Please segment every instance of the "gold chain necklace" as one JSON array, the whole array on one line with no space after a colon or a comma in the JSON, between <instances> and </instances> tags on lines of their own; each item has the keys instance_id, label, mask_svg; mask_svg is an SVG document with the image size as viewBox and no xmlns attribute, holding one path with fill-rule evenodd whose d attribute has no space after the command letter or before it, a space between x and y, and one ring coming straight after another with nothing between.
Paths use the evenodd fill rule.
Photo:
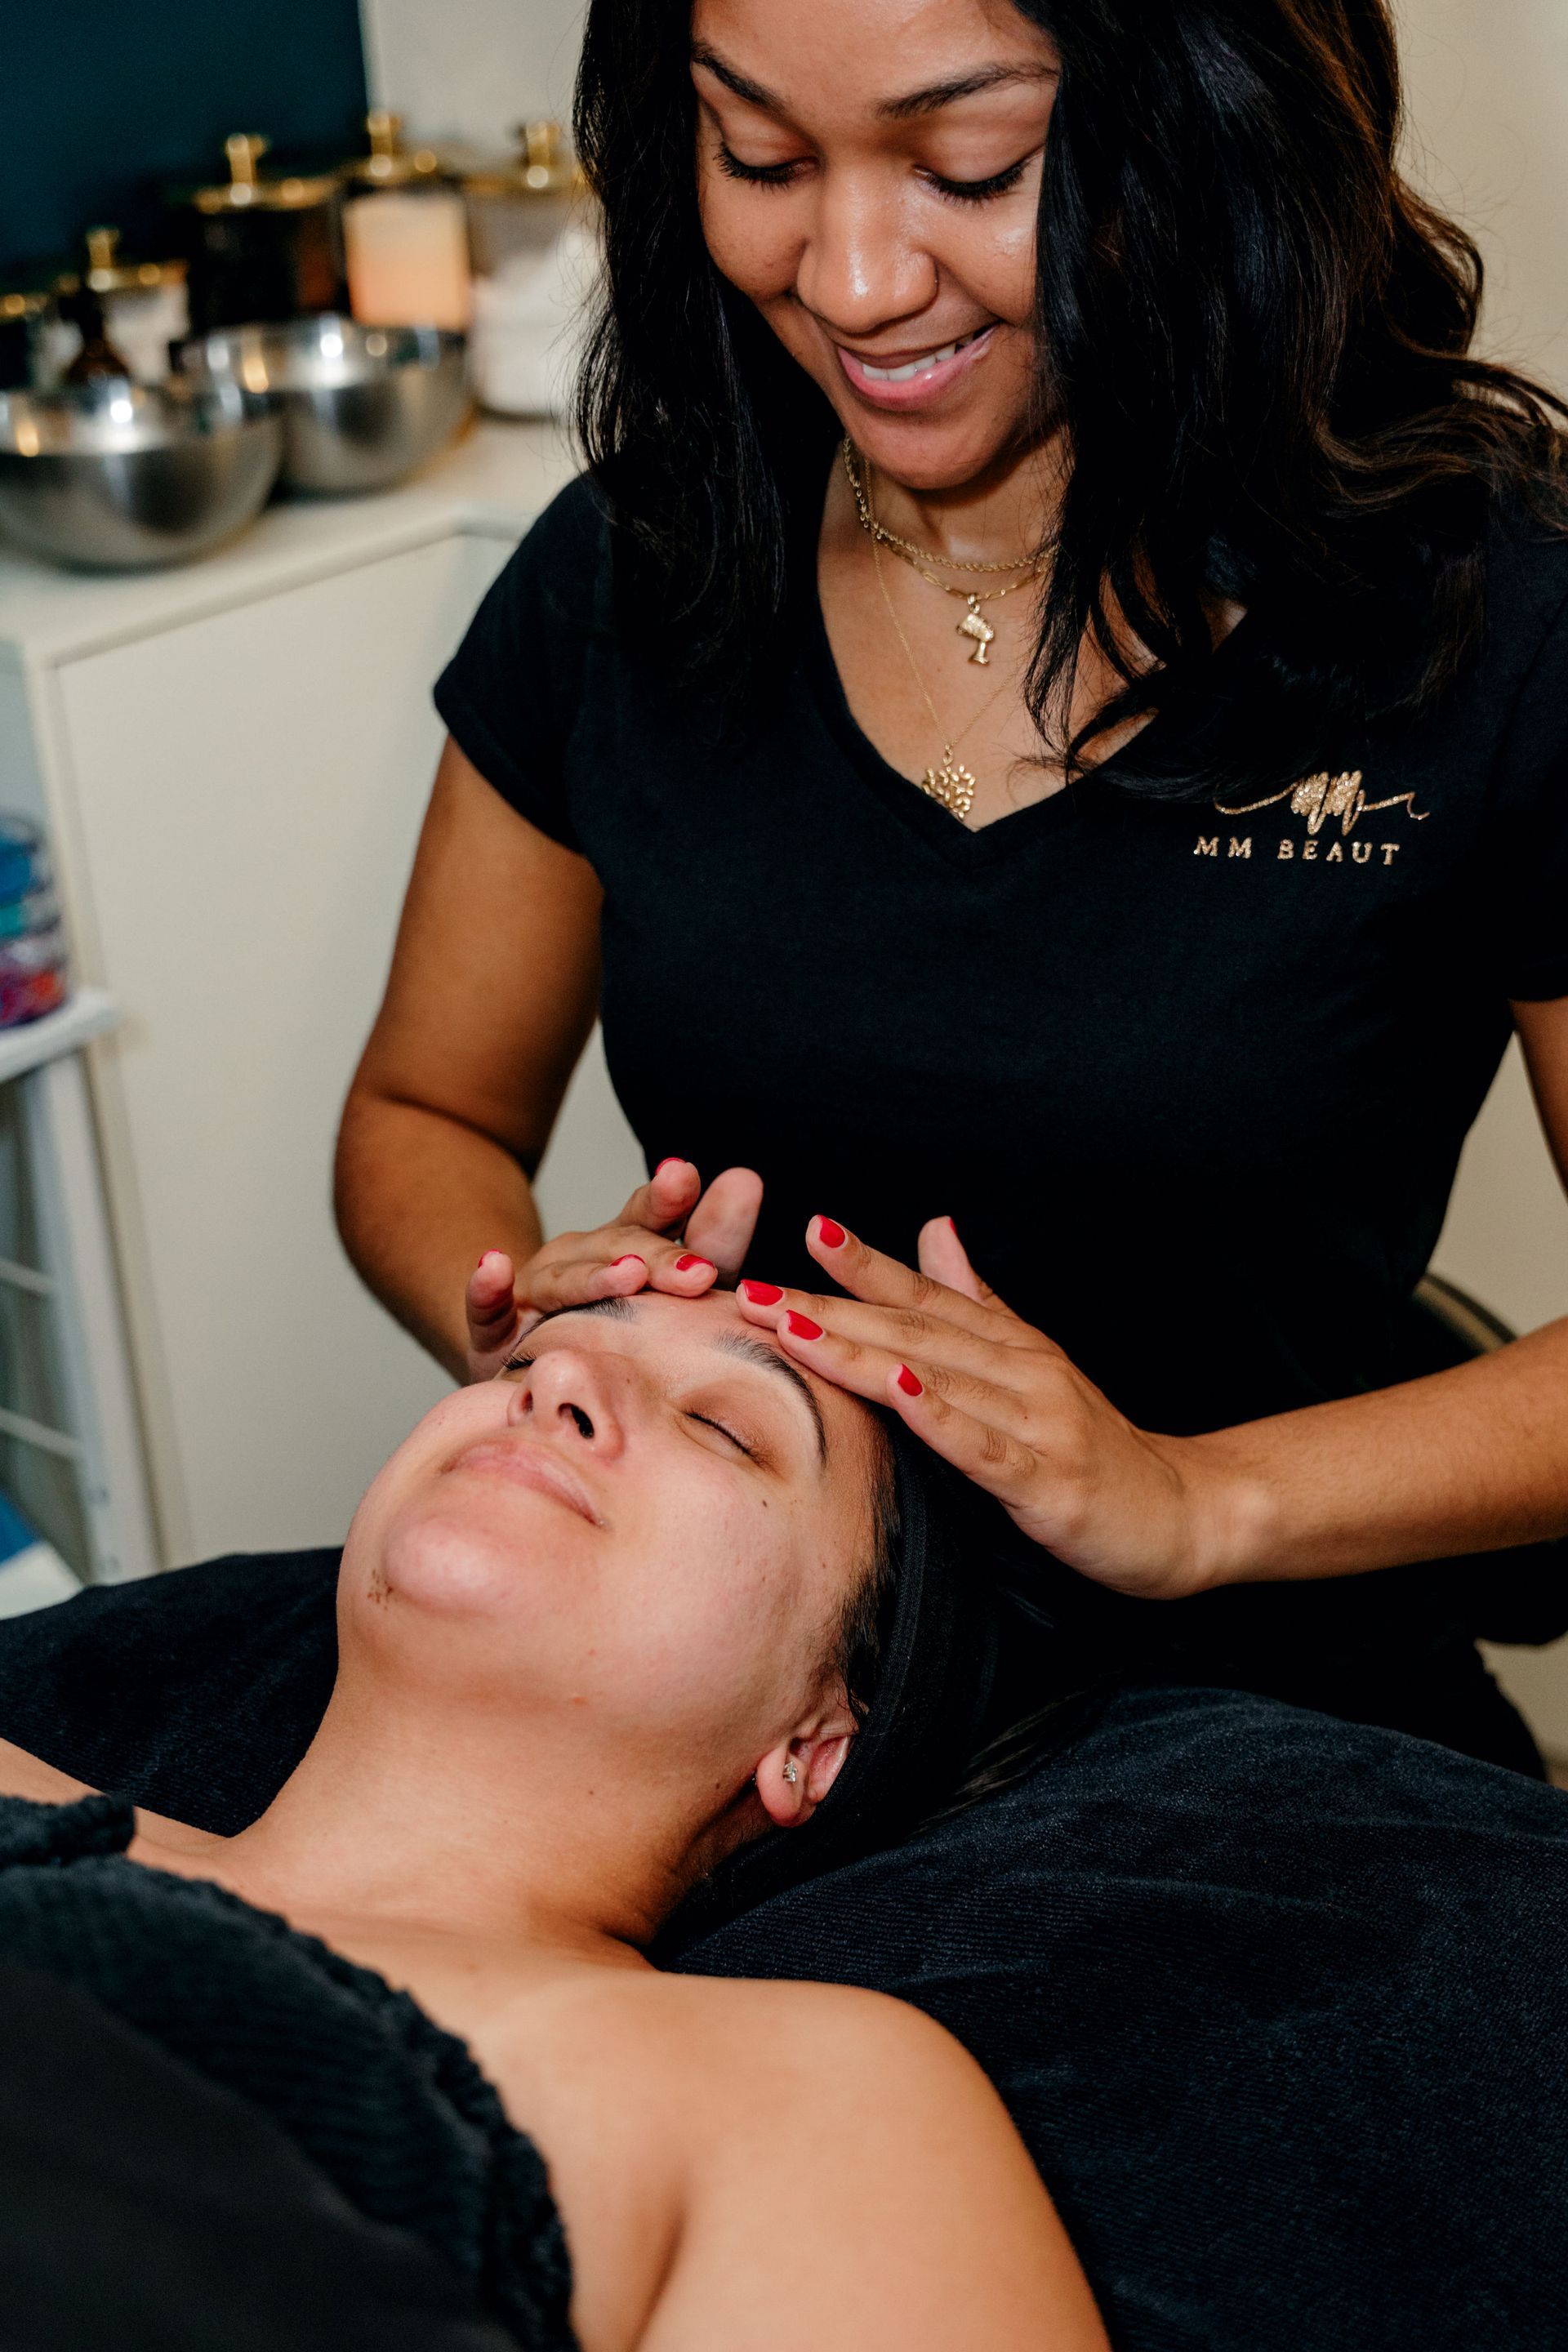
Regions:
<instances>
[{"instance_id":1,"label":"gold chain necklace","mask_svg":"<svg viewBox=\"0 0 1568 2352\"><path fill-rule=\"evenodd\" d=\"M965 821L973 809L977 782L971 769L955 760L955 747L963 735L972 730L1013 682L1005 679L953 736L947 735L890 598L881 566L881 542L873 537L873 562L879 588L890 622L931 717L934 731L943 739L942 764L927 767L917 787L961 822Z\"/></svg>"},{"instance_id":2,"label":"gold chain necklace","mask_svg":"<svg viewBox=\"0 0 1568 2352\"><path fill-rule=\"evenodd\" d=\"M984 667L989 666L989 648L997 634L980 610L982 604L1004 598L1038 575L1046 559L1042 552L1002 562L986 562L950 558L921 549L888 530L875 515L868 482L862 479L854 444L847 435L841 446L843 463L861 526L871 538L875 555L885 545L927 582L946 594L964 596L967 611L956 625L956 633L971 642L970 663ZM1026 576L1004 587L974 592L942 580L927 567L931 562L964 572L990 573L1023 570Z\"/></svg>"}]
</instances>

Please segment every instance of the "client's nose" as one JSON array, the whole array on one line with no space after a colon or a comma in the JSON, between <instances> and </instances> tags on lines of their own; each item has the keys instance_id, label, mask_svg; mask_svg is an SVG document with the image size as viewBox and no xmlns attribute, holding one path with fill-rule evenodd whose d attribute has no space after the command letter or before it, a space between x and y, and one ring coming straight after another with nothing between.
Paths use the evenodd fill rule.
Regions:
<instances>
[{"instance_id":1,"label":"client's nose","mask_svg":"<svg viewBox=\"0 0 1568 2352\"><path fill-rule=\"evenodd\" d=\"M613 1402L611 1377L589 1354L567 1348L553 1348L535 1360L526 1381L514 1392L510 1417L520 1422L533 1422L537 1433L573 1445L585 1445L601 1454L617 1452L623 1442L621 1421Z\"/></svg>"}]
</instances>

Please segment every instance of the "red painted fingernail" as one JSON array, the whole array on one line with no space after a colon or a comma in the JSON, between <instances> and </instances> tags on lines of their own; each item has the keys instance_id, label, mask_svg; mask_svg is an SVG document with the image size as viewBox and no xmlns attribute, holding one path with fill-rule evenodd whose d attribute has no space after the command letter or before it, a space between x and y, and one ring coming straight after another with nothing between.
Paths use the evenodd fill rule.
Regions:
<instances>
[{"instance_id":1,"label":"red painted fingernail","mask_svg":"<svg viewBox=\"0 0 1568 2352\"><path fill-rule=\"evenodd\" d=\"M794 1310L789 1310L784 1318L785 1326L794 1336L807 1340L815 1340L823 1337L823 1328L810 1318Z\"/></svg>"},{"instance_id":2,"label":"red painted fingernail","mask_svg":"<svg viewBox=\"0 0 1568 2352\"><path fill-rule=\"evenodd\" d=\"M676 1260L675 1270L684 1272L701 1267L711 1269L713 1263L700 1255L688 1253Z\"/></svg>"},{"instance_id":3,"label":"red painted fingernail","mask_svg":"<svg viewBox=\"0 0 1568 2352\"><path fill-rule=\"evenodd\" d=\"M826 1246L836 1249L843 1245L847 1238L846 1230L834 1220L819 1215L817 1221L819 1240Z\"/></svg>"},{"instance_id":4,"label":"red painted fingernail","mask_svg":"<svg viewBox=\"0 0 1568 2352\"><path fill-rule=\"evenodd\" d=\"M679 1166L682 1164L679 1159L672 1156L663 1160L657 1165L654 1173L656 1179L668 1168Z\"/></svg>"},{"instance_id":5,"label":"red painted fingernail","mask_svg":"<svg viewBox=\"0 0 1568 2352\"><path fill-rule=\"evenodd\" d=\"M610 1263L612 1268L626 1263L634 1263L644 1265L646 1271L646 1261L639 1254L625 1254Z\"/></svg>"},{"instance_id":6,"label":"red painted fingernail","mask_svg":"<svg viewBox=\"0 0 1568 2352\"><path fill-rule=\"evenodd\" d=\"M761 1307L774 1306L782 1300L784 1294L782 1287L762 1281L749 1278L742 1281L739 1286L748 1302Z\"/></svg>"},{"instance_id":7,"label":"red painted fingernail","mask_svg":"<svg viewBox=\"0 0 1568 2352\"><path fill-rule=\"evenodd\" d=\"M907 1396L915 1397L923 1393L923 1384L907 1366L900 1366L897 1375L897 1385Z\"/></svg>"}]
</instances>

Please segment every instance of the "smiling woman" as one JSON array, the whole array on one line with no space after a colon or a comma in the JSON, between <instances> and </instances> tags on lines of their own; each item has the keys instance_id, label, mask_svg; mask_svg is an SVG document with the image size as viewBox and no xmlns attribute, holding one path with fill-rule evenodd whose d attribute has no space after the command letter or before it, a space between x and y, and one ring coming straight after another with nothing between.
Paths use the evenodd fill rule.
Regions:
<instances>
[{"instance_id":1,"label":"smiling woman","mask_svg":"<svg viewBox=\"0 0 1568 2352\"><path fill-rule=\"evenodd\" d=\"M1481 288L1473 247L1401 177L1398 58L1384 0L592 0L577 102L578 143L604 210L606 271L578 406L587 471L533 528L436 689L449 732L384 1006L345 1111L338 1171L341 1228L366 1278L458 1372L489 1371L546 1308L647 1288L689 1298L744 1274L784 1291L782 1349L837 1378L874 1360L881 1403L1006 1500L1046 1581L1053 1555L1123 1601L1082 1601L1143 1664L1403 1728L1539 1772L1530 1738L1484 1674L1475 1636L1568 1626L1567 1324L1464 1363L1417 1302L1466 1133L1517 1028L1559 1161L1568 1166L1568 484L1556 399L1471 352ZM529 1182L596 1010L616 1091L654 1172L613 1227L542 1241ZM982 1438L945 1444L971 1397Z\"/></svg>"}]
</instances>

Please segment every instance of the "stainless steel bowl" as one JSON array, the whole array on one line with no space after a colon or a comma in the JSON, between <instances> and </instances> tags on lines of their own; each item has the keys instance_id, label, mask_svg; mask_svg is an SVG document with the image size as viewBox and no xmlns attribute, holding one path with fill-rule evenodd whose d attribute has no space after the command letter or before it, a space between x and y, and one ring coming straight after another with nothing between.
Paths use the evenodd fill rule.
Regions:
<instances>
[{"instance_id":1,"label":"stainless steel bowl","mask_svg":"<svg viewBox=\"0 0 1568 2352\"><path fill-rule=\"evenodd\" d=\"M282 482L293 490L322 495L355 494L384 488L414 472L454 433L472 406L466 372L466 338L428 328L367 328L334 315L319 315L279 325L256 325L221 331L187 343L181 352L181 368L196 383L225 383L279 399L286 425Z\"/></svg>"},{"instance_id":2,"label":"stainless steel bowl","mask_svg":"<svg viewBox=\"0 0 1568 2352\"><path fill-rule=\"evenodd\" d=\"M253 519L270 492L282 455L283 425L273 404L234 385L146 387L111 378L50 394L0 393L0 527L27 551L64 564L88 569L131 570L177 563L205 552Z\"/></svg>"}]
</instances>

